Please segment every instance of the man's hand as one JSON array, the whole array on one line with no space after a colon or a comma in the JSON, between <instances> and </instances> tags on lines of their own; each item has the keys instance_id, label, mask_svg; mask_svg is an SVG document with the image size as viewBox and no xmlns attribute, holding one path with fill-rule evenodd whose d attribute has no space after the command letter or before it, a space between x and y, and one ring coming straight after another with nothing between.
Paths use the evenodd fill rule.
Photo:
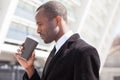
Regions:
<instances>
[{"instance_id":1,"label":"man's hand","mask_svg":"<svg viewBox=\"0 0 120 80\"><path fill-rule=\"evenodd\" d=\"M35 56L35 52L33 52L31 57L27 60L25 60L21 57L19 56L23 53L21 52L23 48L21 45L19 50L18 48L16 55L15 56L17 60L23 68L25 68L26 71L29 78L33 75L34 71L34 62Z\"/></svg>"}]
</instances>

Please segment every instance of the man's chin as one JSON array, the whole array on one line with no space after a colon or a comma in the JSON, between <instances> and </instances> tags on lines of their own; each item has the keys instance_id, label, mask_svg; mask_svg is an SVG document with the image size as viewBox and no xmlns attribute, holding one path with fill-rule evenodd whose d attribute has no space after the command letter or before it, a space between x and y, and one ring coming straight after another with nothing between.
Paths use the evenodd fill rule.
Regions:
<instances>
[{"instance_id":1,"label":"man's chin","mask_svg":"<svg viewBox=\"0 0 120 80\"><path fill-rule=\"evenodd\" d=\"M52 42L54 41L46 41L44 40L45 45L46 44L48 44Z\"/></svg>"},{"instance_id":2,"label":"man's chin","mask_svg":"<svg viewBox=\"0 0 120 80\"><path fill-rule=\"evenodd\" d=\"M49 42L44 41L45 44L49 44Z\"/></svg>"}]
</instances>

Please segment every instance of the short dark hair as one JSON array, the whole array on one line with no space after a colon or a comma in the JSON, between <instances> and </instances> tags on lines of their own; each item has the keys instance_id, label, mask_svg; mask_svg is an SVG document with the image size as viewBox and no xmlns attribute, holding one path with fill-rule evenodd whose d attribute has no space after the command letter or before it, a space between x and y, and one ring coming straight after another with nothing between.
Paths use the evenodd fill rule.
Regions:
<instances>
[{"instance_id":1,"label":"short dark hair","mask_svg":"<svg viewBox=\"0 0 120 80\"><path fill-rule=\"evenodd\" d=\"M44 9L44 13L47 18L48 16L48 19L52 19L56 17L56 16L60 16L64 18L63 19L67 22L67 11L64 5L61 3L57 1L50 1L46 3L41 5L41 6L37 8L36 12L40 10L42 7Z\"/></svg>"}]
</instances>

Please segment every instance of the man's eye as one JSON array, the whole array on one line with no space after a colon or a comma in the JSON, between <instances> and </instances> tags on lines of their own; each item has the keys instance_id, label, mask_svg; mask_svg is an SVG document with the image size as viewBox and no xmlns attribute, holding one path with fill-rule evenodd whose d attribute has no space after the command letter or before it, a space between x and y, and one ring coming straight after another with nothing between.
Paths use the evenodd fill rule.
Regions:
<instances>
[{"instance_id":1,"label":"man's eye","mask_svg":"<svg viewBox=\"0 0 120 80\"><path fill-rule=\"evenodd\" d=\"M40 26L43 24L38 24Z\"/></svg>"}]
</instances>

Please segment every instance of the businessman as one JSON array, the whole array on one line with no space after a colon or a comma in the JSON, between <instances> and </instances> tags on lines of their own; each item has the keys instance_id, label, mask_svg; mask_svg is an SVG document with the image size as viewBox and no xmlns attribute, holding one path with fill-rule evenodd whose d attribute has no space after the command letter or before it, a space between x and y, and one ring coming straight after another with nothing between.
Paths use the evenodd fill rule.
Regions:
<instances>
[{"instance_id":1,"label":"businessman","mask_svg":"<svg viewBox=\"0 0 120 80\"><path fill-rule=\"evenodd\" d=\"M35 19L36 19L37 28L37 32L44 41L46 44L55 41L56 43L47 60L42 74L42 77L39 76L38 73L35 68L34 65L35 52L32 53L32 55L27 61L22 59L18 54L22 54L20 50L25 49L21 46L16 55L17 60L21 65L21 66L25 68L25 73L23 77L23 80L99 80L99 74L100 62L99 58L98 53L94 47L90 45L80 38L79 34L73 34L73 32L69 29L67 15L67 11L63 4L57 1L48 1L40 6L36 11Z\"/></svg>"}]
</instances>

